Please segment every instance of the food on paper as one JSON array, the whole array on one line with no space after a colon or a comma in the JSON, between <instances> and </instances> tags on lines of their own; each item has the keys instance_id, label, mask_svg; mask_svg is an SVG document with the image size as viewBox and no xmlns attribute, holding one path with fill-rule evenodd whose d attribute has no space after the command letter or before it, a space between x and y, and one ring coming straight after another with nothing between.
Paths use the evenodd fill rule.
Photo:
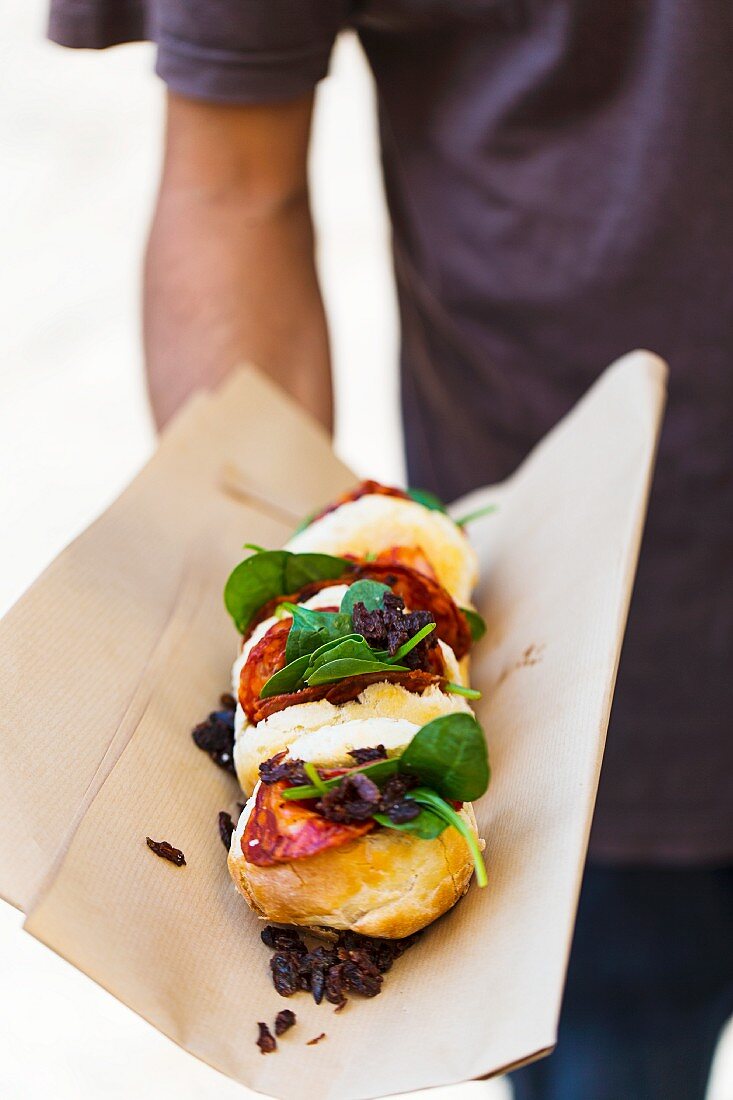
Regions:
<instances>
[{"instance_id":1,"label":"food on paper","mask_svg":"<svg viewBox=\"0 0 733 1100\"><path fill-rule=\"evenodd\" d=\"M436 498L366 482L309 520L281 551L248 545L249 555L232 572L225 587L225 604L243 639L232 672L232 693L194 732L194 741L222 767L234 770L248 799L236 825L228 813L219 814L220 838L229 845L228 868L237 887L260 918L279 924L388 942L405 941L452 907L465 893L474 874L480 887L487 881L472 803L486 791L490 776L485 738L469 704L480 695L468 685L469 652L486 627L468 603L477 575L476 556L462 527L448 516ZM316 986L308 950L288 947L281 993ZM363 973L349 955L358 949L337 944L330 968L352 965L354 986L379 991L382 974L373 959ZM334 1003L340 1003L350 980L343 978ZM363 976L372 967L372 984Z\"/></svg>"}]
</instances>

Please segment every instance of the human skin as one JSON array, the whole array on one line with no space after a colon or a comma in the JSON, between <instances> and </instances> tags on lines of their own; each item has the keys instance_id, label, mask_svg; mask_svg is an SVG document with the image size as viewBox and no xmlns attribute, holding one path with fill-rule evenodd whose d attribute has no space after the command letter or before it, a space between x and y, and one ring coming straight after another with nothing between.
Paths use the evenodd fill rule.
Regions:
<instances>
[{"instance_id":1,"label":"human skin","mask_svg":"<svg viewBox=\"0 0 733 1100\"><path fill-rule=\"evenodd\" d=\"M215 105L168 94L163 169L145 260L143 326L149 396L157 426L162 427L194 389L214 387L236 363L253 362L328 428L332 427L332 395L328 333L314 261L314 236L308 195L307 158L313 103L312 94L288 103L246 106Z\"/></svg>"}]
</instances>

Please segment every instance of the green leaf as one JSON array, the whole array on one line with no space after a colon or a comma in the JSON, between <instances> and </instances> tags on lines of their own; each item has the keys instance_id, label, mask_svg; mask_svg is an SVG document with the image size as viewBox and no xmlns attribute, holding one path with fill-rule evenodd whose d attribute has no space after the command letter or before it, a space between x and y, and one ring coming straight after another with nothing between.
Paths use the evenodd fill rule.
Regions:
<instances>
[{"instance_id":1,"label":"green leaf","mask_svg":"<svg viewBox=\"0 0 733 1100\"><path fill-rule=\"evenodd\" d=\"M494 504L489 504L477 509L454 521L458 526L463 527L472 522L486 515L494 513L499 507Z\"/></svg>"},{"instance_id":2,"label":"green leaf","mask_svg":"<svg viewBox=\"0 0 733 1100\"><path fill-rule=\"evenodd\" d=\"M444 819L428 809L422 809L419 815L410 821L399 824L394 823L386 814L378 813L374 815L374 820L385 827L414 835L422 839L430 840L436 838L448 827L448 823Z\"/></svg>"},{"instance_id":3,"label":"green leaf","mask_svg":"<svg viewBox=\"0 0 733 1100\"><path fill-rule=\"evenodd\" d=\"M461 607L460 609L467 620L471 635L472 641L476 642L482 638L486 632L487 628L486 622L478 612L470 608Z\"/></svg>"},{"instance_id":4,"label":"green leaf","mask_svg":"<svg viewBox=\"0 0 733 1100\"><path fill-rule=\"evenodd\" d=\"M432 788L446 799L460 801L473 801L485 793L490 777L486 742L481 727L472 715L465 713L454 713L439 717L421 728L415 735L400 758L400 771L417 776L423 784Z\"/></svg>"},{"instance_id":5,"label":"green leaf","mask_svg":"<svg viewBox=\"0 0 733 1100\"><path fill-rule=\"evenodd\" d=\"M399 771L398 758L391 758L372 762L357 768L349 769L349 774L362 773L380 786ZM320 797L322 792L315 785L286 788L282 791L282 797L286 800L305 800ZM322 781L326 790L331 790L341 782L343 775Z\"/></svg>"},{"instance_id":6,"label":"green leaf","mask_svg":"<svg viewBox=\"0 0 733 1100\"><path fill-rule=\"evenodd\" d=\"M446 802L435 791L421 787L409 792L407 796L427 808L457 830L462 835L468 846L475 866L477 885L484 888L487 884L487 877L486 868L477 838L468 823Z\"/></svg>"},{"instance_id":7,"label":"green leaf","mask_svg":"<svg viewBox=\"0 0 733 1100\"><path fill-rule=\"evenodd\" d=\"M362 640L360 635L349 635L346 639L336 638L326 642L312 653L307 653L288 664L270 677L263 687L260 693L260 698L266 698L279 694L297 691L305 685L305 677L313 666L313 661L317 662L342 641L347 639Z\"/></svg>"},{"instance_id":8,"label":"green leaf","mask_svg":"<svg viewBox=\"0 0 733 1100\"><path fill-rule=\"evenodd\" d=\"M397 662L401 660L412 650L426 637L436 629L435 622L427 624L423 627L411 638L401 646L397 650L394 655L388 658L389 662Z\"/></svg>"},{"instance_id":9,"label":"green leaf","mask_svg":"<svg viewBox=\"0 0 733 1100\"><path fill-rule=\"evenodd\" d=\"M225 605L240 632L244 633L258 610L272 598L297 592L309 582L317 580L337 579L352 568L352 564L345 559L323 554L295 554L282 550L256 552L239 564L230 575L226 583L224 594Z\"/></svg>"},{"instance_id":10,"label":"green leaf","mask_svg":"<svg viewBox=\"0 0 733 1100\"><path fill-rule=\"evenodd\" d=\"M438 496L429 491L416 488L408 488L406 491L409 497L414 501L422 505L428 509L446 513L447 509Z\"/></svg>"},{"instance_id":11,"label":"green leaf","mask_svg":"<svg viewBox=\"0 0 733 1100\"><path fill-rule=\"evenodd\" d=\"M380 582L366 579L357 581L348 588L342 599L340 607L341 613L351 617L356 603L362 602L368 611L374 611L382 608L385 594L392 592L390 587Z\"/></svg>"},{"instance_id":12,"label":"green leaf","mask_svg":"<svg viewBox=\"0 0 733 1100\"><path fill-rule=\"evenodd\" d=\"M312 655L309 672L314 672L327 661L350 659L362 661L376 661L374 653L361 634L352 633L336 640L333 644L323 646Z\"/></svg>"},{"instance_id":13,"label":"green leaf","mask_svg":"<svg viewBox=\"0 0 733 1100\"><path fill-rule=\"evenodd\" d=\"M330 661L323 664L311 674L307 676L306 681L310 687L337 681L349 677L381 672L409 671L406 666L395 665L384 662L360 660L352 658L347 658Z\"/></svg>"},{"instance_id":14,"label":"green leaf","mask_svg":"<svg viewBox=\"0 0 733 1100\"><path fill-rule=\"evenodd\" d=\"M292 604L282 604L292 615L293 621L287 640L285 654L286 662L291 662L306 654L312 653L328 642L341 639L351 633L353 628L349 616L336 612L319 611Z\"/></svg>"},{"instance_id":15,"label":"green leaf","mask_svg":"<svg viewBox=\"0 0 733 1100\"><path fill-rule=\"evenodd\" d=\"M311 654L306 654L294 661L272 675L266 682L260 692L260 698L268 698L280 694L291 693L298 690L303 684L304 677L309 665Z\"/></svg>"},{"instance_id":16,"label":"green leaf","mask_svg":"<svg viewBox=\"0 0 733 1100\"><path fill-rule=\"evenodd\" d=\"M304 770L311 782L314 788L318 790L321 795L327 793L328 789L320 776L315 764L311 762L304 763Z\"/></svg>"},{"instance_id":17,"label":"green leaf","mask_svg":"<svg viewBox=\"0 0 733 1100\"><path fill-rule=\"evenodd\" d=\"M443 686L442 690L447 693L459 695L474 700L481 699L482 693L478 690L467 687L454 682L446 682Z\"/></svg>"}]
</instances>

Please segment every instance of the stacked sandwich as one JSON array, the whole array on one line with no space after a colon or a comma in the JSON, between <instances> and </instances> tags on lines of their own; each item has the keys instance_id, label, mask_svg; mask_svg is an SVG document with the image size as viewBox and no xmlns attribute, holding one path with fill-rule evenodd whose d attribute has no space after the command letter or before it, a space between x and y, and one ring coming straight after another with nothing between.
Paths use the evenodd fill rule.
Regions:
<instances>
[{"instance_id":1,"label":"stacked sandwich","mask_svg":"<svg viewBox=\"0 0 733 1100\"><path fill-rule=\"evenodd\" d=\"M234 764L247 801L231 840L228 867L238 888L259 916L278 923L351 930L371 936L399 938L412 934L445 912L466 892L474 869L480 886L487 880L471 802L485 793L489 778L486 743L468 702L479 695L467 685L470 646L484 631L482 620L468 604L477 575L476 556L461 526L450 519L436 499L367 482L303 524L283 550L268 551L258 547L232 572L225 589L225 603L243 639L232 672L236 700Z\"/></svg>"}]
</instances>

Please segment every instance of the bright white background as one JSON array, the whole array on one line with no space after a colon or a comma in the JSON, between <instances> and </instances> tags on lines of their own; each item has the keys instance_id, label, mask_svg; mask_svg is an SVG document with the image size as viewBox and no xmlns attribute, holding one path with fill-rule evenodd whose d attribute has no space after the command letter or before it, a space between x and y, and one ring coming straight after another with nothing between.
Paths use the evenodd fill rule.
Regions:
<instances>
[{"instance_id":1,"label":"bright white background","mask_svg":"<svg viewBox=\"0 0 733 1100\"><path fill-rule=\"evenodd\" d=\"M46 0L0 0L4 35L0 47L0 512L3 522L0 577L0 613L6 609L57 552L116 496L150 453L154 435L145 404L138 326L140 260L156 182L162 126L162 89L152 74L152 50L142 44L101 54L64 52L42 41ZM331 76L319 90L312 161L315 214L319 232L319 263L331 328L337 388L337 448L356 470L390 481L402 478L396 387L396 314L388 251L388 230L378 172L371 82L354 40L338 45ZM0 902L0 1097L4 1100L94 1100L98 1097L143 1100L235 1100L248 1092L182 1052L87 979L21 931L21 916ZM430 1093L432 1100L496 1100L507 1094L501 1083L479 1083ZM733 1100L732 1056L721 1057L709 1100ZM383 394L380 423L365 419L368 393ZM370 438L368 460L354 441Z\"/></svg>"}]
</instances>

